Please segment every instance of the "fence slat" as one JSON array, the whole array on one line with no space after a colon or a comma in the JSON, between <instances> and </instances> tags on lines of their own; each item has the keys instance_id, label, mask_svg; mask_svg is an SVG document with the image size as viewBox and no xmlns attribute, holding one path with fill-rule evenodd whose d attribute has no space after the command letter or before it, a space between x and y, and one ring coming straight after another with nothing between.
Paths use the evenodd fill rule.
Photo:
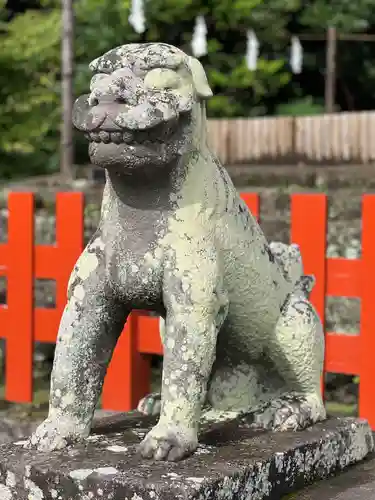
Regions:
<instances>
[{"instance_id":1,"label":"fence slat","mask_svg":"<svg viewBox=\"0 0 375 500\"><path fill-rule=\"evenodd\" d=\"M8 268L7 301L8 327L6 335L6 353L5 376L6 381L5 394L6 399L15 402L32 402L33 346L33 317L34 243L34 197L32 193L11 193L8 198L9 217L8 222Z\"/></svg>"},{"instance_id":2,"label":"fence slat","mask_svg":"<svg viewBox=\"0 0 375 500\"><path fill-rule=\"evenodd\" d=\"M297 243L300 247L303 258L304 270L305 274L312 274L316 277L316 282L311 295L311 299L324 325L325 317L325 294L326 272L326 241L327 219L327 197L323 194L293 194L291 197L291 241Z\"/></svg>"},{"instance_id":3,"label":"fence slat","mask_svg":"<svg viewBox=\"0 0 375 500\"><path fill-rule=\"evenodd\" d=\"M35 252L35 275L40 279L51 279L55 278L56 271L58 267L55 264L56 260L56 251L58 251L56 245L41 245L36 245Z\"/></svg>"},{"instance_id":4,"label":"fence slat","mask_svg":"<svg viewBox=\"0 0 375 500\"><path fill-rule=\"evenodd\" d=\"M53 308L35 308L34 313L34 340L38 342L55 343L57 336L58 331L62 313L61 309Z\"/></svg>"},{"instance_id":5,"label":"fence slat","mask_svg":"<svg viewBox=\"0 0 375 500\"><path fill-rule=\"evenodd\" d=\"M323 194L293 194L291 197L291 223L290 238L292 242L298 243L302 254L304 270L304 274L314 274L316 282L311 294L311 300L324 326L325 323L325 295L326 273L326 244L327 222L327 197ZM322 377L321 390L324 396L324 377Z\"/></svg>"},{"instance_id":6,"label":"fence slat","mask_svg":"<svg viewBox=\"0 0 375 500\"><path fill-rule=\"evenodd\" d=\"M137 323L138 335L137 339L138 341L138 347L139 352L146 354L154 354L163 355L163 349L160 337L159 330L159 321L158 317L147 315L142 316L140 314L137 319Z\"/></svg>"},{"instance_id":7,"label":"fence slat","mask_svg":"<svg viewBox=\"0 0 375 500\"><path fill-rule=\"evenodd\" d=\"M56 308L62 313L66 304L67 296L67 286L70 275L76 262L84 247L84 197L82 193L58 193L56 197L56 245L59 252L58 259L59 264L56 282Z\"/></svg>"},{"instance_id":8,"label":"fence slat","mask_svg":"<svg viewBox=\"0 0 375 500\"><path fill-rule=\"evenodd\" d=\"M84 246L84 197L82 193L61 192L56 195L56 245L38 245L35 250L35 274L37 278L52 279L56 281L56 309L35 308L34 312L35 330L35 339L41 342L55 342L59 323L67 298L67 284L72 270Z\"/></svg>"},{"instance_id":9,"label":"fence slat","mask_svg":"<svg viewBox=\"0 0 375 500\"><path fill-rule=\"evenodd\" d=\"M129 410L135 408L139 399L150 391L151 360L149 356L140 353L137 348L138 344L137 336L139 331L137 327L137 312L133 312L129 317L118 341L110 364L108 368L104 384L102 396L102 408L107 410L120 411Z\"/></svg>"},{"instance_id":10,"label":"fence slat","mask_svg":"<svg viewBox=\"0 0 375 500\"><path fill-rule=\"evenodd\" d=\"M7 333L9 330L9 328L8 305L0 305L0 326L1 324L0 333L0 338L5 339L6 339L7 335Z\"/></svg>"},{"instance_id":11,"label":"fence slat","mask_svg":"<svg viewBox=\"0 0 375 500\"><path fill-rule=\"evenodd\" d=\"M241 192L240 195L243 201L244 201L251 212L256 219L259 219L259 212L260 204L259 195L256 193Z\"/></svg>"},{"instance_id":12,"label":"fence slat","mask_svg":"<svg viewBox=\"0 0 375 500\"><path fill-rule=\"evenodd\" d=\"M9 266L8 256L9 254L9 248L7 244L0 244L0 276L3 276L7 274L7 269Z\"/></svg>"},{"instance_id":13,"label":"fence slat","mask_svg":"<svg viewBox=\"0 0 375 500\"><path fill-rule=\"evenodd\" d=\"M357 297L361 297L361 269L362 263L360 259L330 258L326 260L326 295L329 296Z\"/></svg>"},{"instance_id":14,"label":"fence slat","mask_svg":"<svg viewBox=\"0 0 375 500\"><path fill-rule=\"evenodd\" d=\"M375 195L364 195L362 201L362 277L361 310L360 356L359 413L360 416L368 419L370 425L375 429L375 408L374 385L374 377L375 329L374 296L375 262Z\"/></svg>"},{"instance_id":15,"label":"fence slat","mask_svg":"<svg viewBox=\"0 0 375 500\"><path fill-rule=\"evenodd\" d=\"M325 365L325 371L332 373L338 373L352 375L358 375L360 372L360 335L352 335L327 332L325 336L326 342Z\"/></svg>"},{"instance_id":16,"label":"fence slat","mask_svg":"<svg viewBox=\"0 0 375 500\"><path fill-rule=\"evenodd\" d=\"M61 193L57 196L56 213L56 245L34 247L33 195L29 193L12 193L9 197L8 243L0 246L0 275L6 274L8 281L7 306L0 306L0 337L6 338L6 399L10 401L28 402L32 400L32 357L34 341L55 342L62 310L66 302L66 286L71 271L83 247L83 197L81 193ZM375 429L375 403L373 395L373 354L375 350L375 315L373 311L373 292L372 281L375 274L375 195L363 195L362 226L362 259L326 258L327 198L325 194L292 194L291 199L291 241L298 243L301 249L305 273L315 275L317 282L313 290L311 299L323 322L325 318L325 296L344 296L361 298L361 329L359 335L348 335L326 331L325 371L350 374L360 374L359 407L360 416L368 419L371 426ZM150 354L163 354L157 318L137 311L130 315L114 352L105 381L102 400L102 408L122 411L134 408L139 399L150 390ZM55 279L57 283L57 307L53 309L33 308L33 277ZM259 218L259 195L255 193L241 193L241 197L255 216Z\"/></svg>"}]
</instances>

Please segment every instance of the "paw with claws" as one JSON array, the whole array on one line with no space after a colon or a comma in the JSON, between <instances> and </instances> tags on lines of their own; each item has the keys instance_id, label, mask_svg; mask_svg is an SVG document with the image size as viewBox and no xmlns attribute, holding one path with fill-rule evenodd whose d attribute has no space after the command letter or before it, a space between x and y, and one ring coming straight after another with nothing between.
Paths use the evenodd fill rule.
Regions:
<instances>
[{"instance_id":1,"label":"paw with claws","mask_svg":"<svg viewBox=\"0 0 375 500\"><path fill-rule=\"evenodd\" d=\"M322 400L318 394L304 395L305 394L290 393L269 402L253 412L253 416L254 420L253 427L267 430L278 431L296 431L305 429L313 424L326 418L326 412Z\"/></svg>"},{"instance_id":2,"label":"paw with claws","mask_svg":"<svg viewBox=\"0 0 375 500\"><path fill-rule=\"evenodd\" d=\"M185 428L181 426L173 426L170 424L161 424L159 423L148 433L138 447L142 457L158 460L171 461L177 461L186 457L192 453L197 449L198 443L197 432L193 429Z\"/></svg>"}]
</instances>

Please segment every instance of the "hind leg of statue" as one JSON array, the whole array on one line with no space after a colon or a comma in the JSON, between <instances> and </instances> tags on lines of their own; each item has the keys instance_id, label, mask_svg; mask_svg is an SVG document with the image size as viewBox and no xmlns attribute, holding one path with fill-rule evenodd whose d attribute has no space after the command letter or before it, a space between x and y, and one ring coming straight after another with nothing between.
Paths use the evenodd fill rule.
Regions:
<instances>
[{"instance_id":1,"label":"hind leg of statue","mask_svg":"<svg viewBox=\"0 0 375 500\"><path fill-rule=\"evenodd\" d=\"M238 360L234 356L231 358L224 356L223 357L217 356L211 380L209 386L207 401L208 413L212 410L217 419L226 418L233 418L238 414L250 412L255 407L262 402L266 402L280 394L280 385L275 373L270 373L269 367L249 364Z\"/></svg>"},{"instance_id":2,"label":"hind leg of statue","mask_svg":"<svg viewBox=\"0 0 375 500\"><path fill-rule=\"evenodd\" d=\"M250 365L239 363L234 359L227 359L219 354L213 367L213 373L209 384L207 401L208 407L218 411L225 419L225 412L231 417L237 412L252 412L255 427L272 430L299 430L326 418L326 413L320 392L320 383L323 370L324 348L324 335L321 323L308 298L315 281L312 276L302 276L297 281L294 291L287 300L282 310L273 335L267 344L269 359L269 367L264 364ZM149 415L160 413L160 394L149 394L140 403L139 409ZM296 268L292 274L296 276L300 273L301 265L296 257ZM284 244L281 249L285 252L288 247ZM249 345L251 345L251 332L249 332Z\"/></svg>"},{"instance_id":3,"label":"hind leg of statue","mask_svg":"<svg viewBox=\"0 0 375 500\"><path fill-rule=\"evenodd\" d=\"M316 312L304 293L300 291L292 294L286 301L275 330L275 335L270 341L268 346L270 355L285 385L279 397L272 399L265 403L261 402L253 410L254 426L266 429L281 431L300 430L326 418L326 411L321 397L320 384L323 371L324 349L324 335L321 323Z\"/></svg>"},{"instance_id":4,"label":"hind leg of statue","mask_svg":"<svg viewBox=\"0 0 375 500\"><path fill-rule=\"evenodd\" d=\"M223 353L217 352L212 375L210 379L205 411L217 410L217 419L221 415L225 418L225 413L232 415L234 411L249 411L267 401L277 398L283 390L280 384L280 374L271 370L272 366L263 366L263 364L253 365L245 363L229 356L224 346ZM299 247L295 244L289 245L279 242L270 242L270 248L279 262L281 267L291 280L296 281L301 277L303 268ZM141 413L151 416L160 414L161 405L161 393L149 393L140 400L137 408ZM160 318L159 328L161 337L163 342L165 328L165 319ZM305 277L309 290L304 291L308 294L313 284L309 277ZM290 310L284 310L282 318L289 318ZM253 346L253 342L249 340L249 346ZM249 332L250 340L253 332ZM279 327L283 324L281 319ZM254 353L250 353L251 358Z\"/></svg>"},{"instance_id":5,"label":"hind leg of statue","mask_svg":"<svg viewBox=\"0 0 375 500\"><path fill-rule=\"evenodd\" d=\"M51 381L50 403L48 417L37 429L25 446L45 451L60 449L89 435L95 409L101 390L106 370L116 343L127 317L124 306L111 295L100 263L88 274L89 267L96 258L86 249L79 259L71 277L68 289L68 301L62 317L59 329Z\"/></svg>"}]
</instances>

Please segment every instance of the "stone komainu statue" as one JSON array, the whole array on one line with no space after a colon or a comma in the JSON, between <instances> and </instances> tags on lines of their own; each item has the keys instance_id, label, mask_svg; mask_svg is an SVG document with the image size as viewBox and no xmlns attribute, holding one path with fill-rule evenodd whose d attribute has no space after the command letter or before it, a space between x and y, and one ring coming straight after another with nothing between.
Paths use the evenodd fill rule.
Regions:
<instances>
[{"instance_id":1,"label":"stone komainu statue","mask_svg":"<svg viewBox=\"0 0 375 500\"><path fill-rule=\"evenodd\" d=\"M320 393L324 348L322 326L308 298L314 280L303 274L301 258L297 245L269 244L255 219L239 196L227 173L207 147L205 102L212 94L201 64L175 47L159 43L125 45L111 50L91 63L93 74L89 93L75 101L74 125L88 136L91 162L107 170L99 227L74 267L68 286L68 300L59 329L52 376L49 414L27 444L42 450L58 449L88 436L108 363L127 317L133 308L156 311L163 319L162 336L164 359L159 422L139 445L142 456L164 460L178 460L196 450L199 421L204 407L222 411L252 412L255 426L275 430L298 430L326 417Z\"/></svg>"}]
</instances>

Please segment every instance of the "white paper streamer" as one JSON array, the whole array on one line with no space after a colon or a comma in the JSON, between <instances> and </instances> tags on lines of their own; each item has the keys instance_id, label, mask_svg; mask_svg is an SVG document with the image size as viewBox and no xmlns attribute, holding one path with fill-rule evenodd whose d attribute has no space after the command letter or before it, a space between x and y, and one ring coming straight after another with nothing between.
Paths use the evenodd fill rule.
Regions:
<instances>
[{"instance_id":1,"label":"white paper streamer","mask_svg":"<svg viewBox=\"0 0 375 500\"><path fill-rule=\"evenodd\" d=\"M196 19L192 40L191 44L193 55L198 58L203 56L207 54L207 41L206 37L207 33L207 29L204 17L199 15Z\"/></svg>"},{"instance_id":2,"label":"white paper streamer","mask_svg":"<svg viewBox=\"0 0 375 500\"><path fill-rule=\"evenodd\" d=\"M303 54L303 49L298 37L294 36L293 36L291 40L290 63L293 73L298 74L300 74L302 70Z\"/></svg>"},{"instance_id":3,"label":"white paper streamer","mask_svg":"<svg viewBox=\"0 0 375 500\"><path fill-rule=\"evenodd\" d=\"M247 66L250 71L255 71L257 67L257 63L259 52L259 43L257 38L253 30L249 30L247 33L247 40L246 57L246 62Z\"/></svg>"},{"instance_id":4,"label":"white paper streamer","mask_svg":"<svg viewBox=\"0 0 375 500\"><path fill-rule=\"evenodd\" d=\"M144 13L144 7L143 0L132 0L131 12L129 16L129 22L137 33L139 34L144 32L146 28L146 21Z\"/></svg>"}]
</instances>

